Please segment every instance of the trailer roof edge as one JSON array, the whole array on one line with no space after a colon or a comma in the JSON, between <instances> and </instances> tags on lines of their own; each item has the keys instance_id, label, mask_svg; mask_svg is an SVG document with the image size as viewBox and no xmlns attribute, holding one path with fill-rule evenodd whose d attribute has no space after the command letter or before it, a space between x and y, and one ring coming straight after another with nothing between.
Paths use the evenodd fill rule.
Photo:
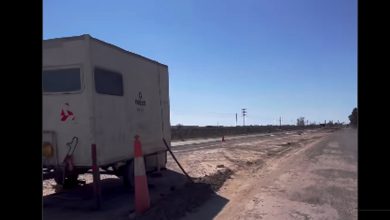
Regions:
<instances>
[{"instance_id":1,"label":"trailer roof edge","mask_svg":"<svg viewBox=\"0 0 390 220\"><path fill-rule=\"evenodd\" d=\"M89 38L96 41L104 44L111 47L122 51L123 52L133 55L146 60L168 68L169 67L165 64L160 63L157 61L143 56L130 51L124 49L120 47L110 43L104 41L99 39L95 38L88 34L82 34L84 35L65 37L63 37L48 39L42 41L46 42L44 41L61 40L73 40Z\"/></svg>"}]
</instances>

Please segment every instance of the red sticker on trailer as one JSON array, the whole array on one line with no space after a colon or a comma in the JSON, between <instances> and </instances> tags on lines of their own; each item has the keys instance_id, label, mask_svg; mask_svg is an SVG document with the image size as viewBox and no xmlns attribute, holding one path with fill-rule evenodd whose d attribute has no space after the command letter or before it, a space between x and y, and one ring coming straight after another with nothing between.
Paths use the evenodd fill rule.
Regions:
<instances>
[{"instance_id":1,"label":"red sticker on trailer","mask_svg":"<svg viewBox=\"0 0 390 220\"><path fill-rule=\"evenodd\" d=\"M67 121L70 117L72 121L73 119L74 121L75 117L72 111L69 110L69 104L67 103L65 103L62 108L61 111L60 115L61 117L61 121Z\"/></svg>"}]
</instances>

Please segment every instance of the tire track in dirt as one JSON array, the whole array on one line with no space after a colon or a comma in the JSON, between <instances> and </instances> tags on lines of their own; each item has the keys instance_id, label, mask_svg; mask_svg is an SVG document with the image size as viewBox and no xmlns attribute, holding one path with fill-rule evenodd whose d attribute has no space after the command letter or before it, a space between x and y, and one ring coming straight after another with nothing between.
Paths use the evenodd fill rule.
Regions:
<instances>
[{"instance_id":1,"label":"tire track in dirt","mask_svg":"<svg viewBox=\"0 0 390 220\"><path fill-rule=\"evenodd\" d=\"M270 157L265 161L265 165L255 173L247 172L244 171L237 174L233 181L227 182L225 188L228 190L221 191L221 195L228 198L230 201L224 208L222 212L215 219L235 219L239 216L244 216L248 217L246 212L243 210L250 210L251 206L256 207L255 203L259 203L258 199L252 197L259 191L258 186L272 186L275 181L284 173L287 173L290 167L298 163L302 153L323 139L322 138L305 145L300 144L295 148L290 147L287 151L280 151L278 156L274 157ZM276 187L264 187L267 188L272 192L278 193L279 189ZM268 178L262 178L266 176Z\"/></svg>"}]
</instances>

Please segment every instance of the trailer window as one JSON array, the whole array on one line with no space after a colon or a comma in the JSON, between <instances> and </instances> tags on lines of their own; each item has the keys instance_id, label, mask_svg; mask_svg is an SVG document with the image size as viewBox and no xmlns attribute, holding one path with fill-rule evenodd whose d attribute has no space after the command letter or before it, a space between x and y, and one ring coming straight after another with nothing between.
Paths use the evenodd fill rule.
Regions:
<instances>
[{"instance_id":1,"label":"trailer window","mask_svg":"<svg viewBox=\"0 0 390 220\"><path fill-rule=\"evenodd\" d=\"M95 84L96 92L102 94L114 95L119 96L123 96L123 82L122 75L119 73L106 70L98 68L95 68Z\"/></svg>"},{"instance_id":2,"label":"trailer window","mask_svg":"<svg viewBox=\"0 0 390 220\"><path fill-rule=\"evenodd\" d=\"M69 92L82 90L81 89L80 69L78 68L68 68L68 69L46 70L44 70L42 74L42 78L43 92Z\"/></svg>"}]
</instances>

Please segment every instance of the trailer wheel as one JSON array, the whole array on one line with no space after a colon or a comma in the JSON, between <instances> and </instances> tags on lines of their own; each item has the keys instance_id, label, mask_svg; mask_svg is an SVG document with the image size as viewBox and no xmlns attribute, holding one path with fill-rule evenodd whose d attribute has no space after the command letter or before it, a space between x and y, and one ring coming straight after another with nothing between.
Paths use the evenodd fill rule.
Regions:
<instances>
[{"instance_id":1,"label":"trailer wheel","mask_svg":"<svg viewBox=\"0 0 390 220\"><path fill-rule=\"evenodd\" d=\"M61 185L65 184L64 183L64 171L63 173L62 169L59 169L54 172L56 172L54 178L54 179L56 183L56 184Z\"/></svg>"},{"instance_id":2,"label":"trailer wheel","mask_svg":"<svg viewBox=\"0 0 390 220\"><path fill-rule=\"evenodd\" d=\"M64 178L64 173L62 169L61 169L59 170L58 170L54 178L55 182L60 185L66 186L70 186L77 185L78 181L78 176L80 175L76 172L74 172L67 174Z\"/></svg>"},{"instance_id":3,"label":"trailer wheel","mask_svg":"<svg viewBox=\"0 0 390 220\"><path fill-rule=\"evenodd\" d=\"M125 186L125 187L129 187L133 188L134 186L134 165L133 160L129 160L131 161L127 161L126 165L124 165L122 171L123 169L123 174L122 176L123 182Z\"/></svg>"}]
</instances>

